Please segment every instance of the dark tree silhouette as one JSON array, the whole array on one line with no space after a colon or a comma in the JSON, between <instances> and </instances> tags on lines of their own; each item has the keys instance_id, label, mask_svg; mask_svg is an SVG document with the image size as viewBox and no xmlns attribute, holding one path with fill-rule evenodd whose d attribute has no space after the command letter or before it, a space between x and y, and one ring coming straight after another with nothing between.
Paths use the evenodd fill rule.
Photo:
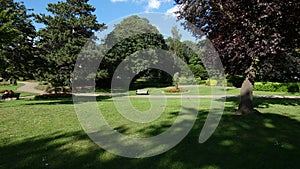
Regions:
<instances>
[{"instance_id":1,"label":"dark tree silhouette","mask_svg":"<svg viewBox=\"0 0 300 169\"><path fill-rule=\"evenodd\" d=\"M14 2L14 0L0 0L0 64L0 77L11 80L15 82L19 77L28 78L32 78L35 72L34 65L34 59L33 55L34 53L34 49L33 45L35 36L35 29L32 23L31 16L28 12L29 11L22 2Z\"/></svg>"},{"instance_id":2,"label":"dark tree silhouette","mask_svg":"<svg viewBox=\"0 0 300 169\"><path fill-rule=\"evenodd\" d=\"M276 79L276 76L282 80L289 80L299 78L299 67L300 59L299 55L300 19L300 0L289 0L285 1L275 0L271 1L267 0L243 0L239 1L231 0L174 0L181 7L177 13L179 14L179 19L184 19L189 22L185 23L186 28L190 30L197 36L200 36L188 25L192 24L195 25L203 31L212 42L218 52L227 73L231 75L239 74L243 75L245 79L241 91L241 97L237 114L248 114L259 113L252 107L252 93L255 80L260 76L265 76L264 80L270 78Z\"/></svg>"}]
</instances>

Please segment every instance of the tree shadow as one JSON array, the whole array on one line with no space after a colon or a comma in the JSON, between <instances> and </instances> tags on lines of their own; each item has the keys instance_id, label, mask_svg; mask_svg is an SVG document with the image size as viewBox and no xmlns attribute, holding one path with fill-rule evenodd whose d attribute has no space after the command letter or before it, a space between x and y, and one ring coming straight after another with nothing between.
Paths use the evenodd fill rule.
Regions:
<instances>
[{"instance_id":1,"label":"tree shadow","mask_svg":"<svg viewBox=\"0 0 300 169\"><path fill-rule=\"evenodd\" d=\"M299 106L300 104L300 99L288 98L254 98L253 100L253 104L254 108L269 108L271 104L277 104L287 106ZM238 105L239 99L240 98L234 97L227 97L226 100L226 102L231 102L236 107ZM232 107L228 107L226 108L230 108L226 110L232 110Z\"/></svg>"},{"instance_id":2,"label":"tree shadow","mask_svg":"<svg viewBox=\"0 0 300 169\"><path fill-rule=\"evenodd\" d=\"M222 169L234 169L238 168L249 169L257 169L266 168L279 169L286 168L295 169L300 167L300 163L299 159L300 153L300 122L289 117L270 113L265 113L261 116L237 116L228 114L224 114L215 132L209 140L202 144L198 144L199 135L208 114L208 111L200 111L194 126L186 137L177 145L172 149L162 154L150 158L134 159L122 157L108 153L93 143L83 131L69 132L60 132L28 138L24 140L10 142L8 138L1 138L0 157L0 169L21 169L29 168L33 169L48 168L57 168L74 169L81 168L130 169L135 168L158 169L172 168L181 169L211 168ZM169 128L170 125L161 123L160 125L154 125L141 130L149 136L152 136L162 132ZM129 129L125 126L121 126L114 128L124 132ZM185 119L182 123L183 127L187 125L190 121ZM177 112L172 112L169 117L177 116ZM117 140L111 140L112 143Z\"/></svg>"},{"instance_id":3,"label":"tree shadow","mask_svg":"<svg viewBox=\"0 0 300 169\"><path fill-rule=\"evenodd\" d=\"M91 102L95 101L100 102L101 100L101 102L105 101L110 102L111 97L109 96L80 96L80 99L77 100L74 102L73 98L62 98L44 99L36 99L30 100L30 101L25 103L25 105L49 105L66 104L75 104L75 102L78 104L79 104L83 102Z\"/></svg>"}]
</instances>

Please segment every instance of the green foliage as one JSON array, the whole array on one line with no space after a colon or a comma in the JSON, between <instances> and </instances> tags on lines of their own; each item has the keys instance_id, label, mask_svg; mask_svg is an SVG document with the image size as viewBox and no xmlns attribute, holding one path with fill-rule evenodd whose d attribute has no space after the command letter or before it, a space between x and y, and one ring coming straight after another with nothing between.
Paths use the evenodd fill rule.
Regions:
<instances>
[{"instance_id":1,"label":"green foliage","mask_svg":"<svg viewBox=\"0 0 300 169\"><path fill-rule=\"evenodd\" d=\"M195 78L206 79L208 78L208 74L203 65L197 64L198 65L190 64L189 67L193 74Z\"/></svg>"},{"instance_id":2,"label":"green foliage","mask_svg":"<svg viewBox=\"0 0 300 169\"><path fill-rule=\"evenodd\" d=\"M219 81L211 79L207 79L205 82L206 85L209 86L215 86L219 83L217 82Z\"/></svg>"},{"instance_id":3,"label":"green foliage","mask_svg":"<svg viewBox=\"0 0 300 169\"><path fill-rule=\"evenodd\" d=\"M50 82L53 86L58 87L56 86L70 85L70 81L76 60L78 55L85 44L93 34L94 32L104 28L104 24L97 24L96 16L91 13L95 11L95 8L88 4L88 0L67 0L64 2L52 3L48 4L47 11L52 13L52 15L46 15L44 14L36 15L36 22L45 24L46 27L39 30L38 33L39 38L37 42L37 46L39 50L39 59L43 61L41 65L40 74L42 78Z\"/></svg>"},{"instance_id":4,"label":"green foliage","mask_svg":"<svg viewBox=\"0 0 300 169\"><path fill-rule=\"evenodd\" d=\"M173 36L174 37L166 39L166 41L168 45L169 50L171 51L184 62L188 65L195 78L199 77L202 79L207 79L208 75L208 74L201 60L203 53L202 49L199 50L199 46L193 42L191 41L185 41L181 42L180 40L181 36L178 31L176 27L173 27L171 31ZM185 69L184 71L182 67L182 70L177 70L180 71L185 76L192 76L190 75L185 74Z\"/></svg>"},{"instance_id":5,"label":"green foliage","mask_svg":"<svg viewBox=\"0 0 300 169\"><path fill-rule=\"evenodd\" d=\"M223 86L227 85L227 83L226 79L224 80L216 78L218 79L218 80L207 78L209 79L205 80L205 84L208 86Z\"/></svg>"},{"instance_id":6,"label":"green foliage","mask_svg":"<svg viewBox=\"0 0 300 169\"><path fill-rule=\"evenodd\" d=\"M34 52L33 41L35 37L35 29L32 24L31 17L27 12L28 11L22 2L15 2L12 0L0 0L0 64L0 77L7 79L17 79L21 77L26 78L31 78L35 75Z\"/></svg>"},{"instance_id":7,"label":"green foliage","mask_svg":"<svg viewBox=\"0 0 300 169\"><path fill-rule=\"evenodd\" d=\"M195 77L196 84L200 85L205 84L205 80L203 80L199 77L197 77L196 79Z\"/></svg>"},{"instance_id":8,"label":"green foliage","mask_svg":"<svg viewBox=\"0 0 300 169\"><path fill-rule=\"evenodd\" d=\"M152 87L166 87L172 85L172 80L170 84L170 82L162 82L161 79L157 78L139 78L141 79L137 79L137 80L132 82L130 86L130 88L136 90L136 89L140 89ZM172 79L172 78L169 74L169 79L173 80Z\"/></svg>"},{"instance_id":9,"label":"green foliage","mask_svg":"<svg viewBox=\"0 0 300 169\"><path fill-rule=\"evenodd\" d=\"M105 55L101 63L97 76L97 86L104 87L109 87L114 73L119 64L124 61L132 65L125 68L127 72L131 72L137 75L134 80L138 79L140 77L152 76L152 77L156 76L162 79L167 76L162 71L158 70L152 70L144 71L144 68L152 64L158 64L158 56L156 49L167 49L167 47L164 39L155 26L151 25L147 19L135 15L124 19L118 24L115 27L113 31L109 33L104 41L103 47L110 48ZM130 55L130 61L128 58Z\"/></svg>"},{"instance_id":10,"label":"green foliage","mask_svg":"<svg viewBox=\"0 0 300 169\"><path fill-rule=\"evenodd\" d=\"M254 90L257 91L262 91L279 92L300 92L299 90L300 86L300 83L288 83L270 82L256 82L254 85Z\"/></svg>"},{"instance_id":11,"label":"green foliage","mask_svg":"<svg viewBox=\"0 0 300 169\"><path fill-rule=\"evenodd\" d=\"M185 27L188 29L197 37L204 35L209 38L219 54L225 69L226 73L233 75L249 75L248 69L252 67L254 74L260 74L264 80L292 80L300 74L300 62L298 49L300 44L300 36L299 32L300 22L300 15L298 14L300 10L300 0L272 1L267 1L245 0L238 1L234 0L219 1L203 0L174 0L181 7L178 12L179 18L185 21ZM199 28L195 30L195 26Z\"/></svg>"},{"instance_id":12,"label":"green foliage","mask_svg":"<svg viewBox=\"0 0 300 169\"><path fill-rule=\"evenodd\" d=\"M191 84L195 85L193 84L197 83L196 79L194 79L190 77L180 77L179 80L179 84L184 85L193 85Z\"/></svg>"},{"instance_id":13,"label":"green foliage","mask_svg":"<svg viewBox=\"0 0 300 169\"><path fill-rule=\"evenodd\" d=\"M231 86L231 85L235 87L239 88L241 87L244 80L244 77L243 76L235 75L229 75L227 78L227 83L230 84L226 86Z\"/></svg>"}]
</instances>

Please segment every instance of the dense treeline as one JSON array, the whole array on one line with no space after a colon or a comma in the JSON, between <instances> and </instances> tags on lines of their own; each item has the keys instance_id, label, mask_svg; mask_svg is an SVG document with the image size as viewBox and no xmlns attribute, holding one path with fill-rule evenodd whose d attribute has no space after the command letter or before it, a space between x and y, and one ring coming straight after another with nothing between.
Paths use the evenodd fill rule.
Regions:
<instances>
[{"instance_id":1,"label":"dense treeline","mask_svg":"<svg viewBox=\"0 0 300 169\"><path fill-rule=\"evenodd\" d=\"M89 4L87 0L69 0L48 4L47 11L52 15L40 14L35 14L30 10L26 9L23 3L15 2L12 0L1 0L0 30L1 38L1 56L0 54L1 68L0 77L7 79L32 79L48 81L55 87L62 86L71 86L72 74L78 56L86 42L93 39L93 33L106 29L105 24L99 24L96 17L93 13L96 9ZM177 38L181 35L174 29L172 32L174 37L166 39L161 35L155 26L151 25L147 19L136 16L132 16L124 19L121 23L115 25L114 31L110 32L104 42L104 46L112 48L106 53L96 76L97 87L109 87L115 70L122 60L138 51L157 48L173 52L189 64L196 77L202 78L206 78L207 74L201 62L201 59L191 52L185 43L193 43L191 42L182 42ZM162 83L172 84L172 76L161 70L147 70L139 73L133 80L142 77L146 77L158 80ZM41 29L37 30L34 28L33 21L45 25ZM145 60L144 64L136 65L142 69L146 63L155 62L155 60ZM95 42L98 37L94 37Z\"/></svg>"},{"instance_id":2,"label":"dense treeline","mask_svg":"<svg viewBox=\"0 0 300 169\"><path fill-rule=\"evenodd\" d=\"M0 37L0 77L8 80L21 79L32 79L48 81L54 86L70 86L72 81L72 74L78 55L88 40L93 38L93 34L106 28L105 23L98 23L94 14L95 8L89 4L87 0L68 0L48 4L47 11L52 15L37 14L26 8L23 3L12 0L0 0ZM215 32L216 25L210 22L213 16L211 14L203 16L198 13L203 19L197 21L198 15L188 15L189 6L194 7L199 1L192 3L183 3L186 1L175 1L179 4L185 4L180 16L190 22L197 24L204 24L203 31L207 33L221 54L222 61L229 75L244 75L250 72L249 67L256 71L256 79L279 81L299 81L299 51L298 40L294 42L295 38L291 37L284 39L275 33L268 39L257 41L262 44L246 40L253 37L247 34L246 39L227 27L223 26ZM196 78L204 80L209 78L199 56L192 51L191 46L198 46L190 41L182 42L180 33L175 26L172 30L172 37L164 38L156 27L150 24L147 19L136 16L131 16L119 23L103 42L108 47L114 46L106 53L96 77L98 87L109 87L114 72L119 63L127 57L141 50L158 48L172 52L186 62ZM161 79L163 83L171 83L173 77L160 70L147 70L139 73L134 79L144 77ZM288 31L278 26L278 21L263 31L269 34L268 30L278 29L288 35L299 37L299 30L295 32ZM233 24L244 18L231 18L237 14L229 12L223 20ZM263 4L256 10L272 17L277 10L276 3L270 14L263 10ZM136 72L155 60L148 60L137 66L136 70L131 70ZM261 16L260 20L257 24L263 25L270 18ZM41 23L45 26L39 30L35 29L33 22ZM285 22L291 27L294 20L291 18ZM227 6L222 4L216 3L216 9ZM251 54L251 57L242 57L246 53ZM233 4L232 9L240 9ZM267 36L262 32L260 37ZM277 44L283 44L282 49ZM270 46L274 43L268 43L274 41L275 46ZM215 10L222 13L222 9ZM291 4L285 4L290 8ZM290 11L290 16L294 16Z\"/></svg>"}]
</instances>

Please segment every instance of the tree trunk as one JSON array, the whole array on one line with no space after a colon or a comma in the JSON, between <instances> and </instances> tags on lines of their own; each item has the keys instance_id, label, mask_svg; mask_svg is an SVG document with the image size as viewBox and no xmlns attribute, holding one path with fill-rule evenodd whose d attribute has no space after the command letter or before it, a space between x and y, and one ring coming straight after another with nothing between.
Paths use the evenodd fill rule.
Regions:
<instances>
[{"instance_id":1,"label":"tree trunk","mask_svg":"<svg viewBox=\"0 0 300 169\"><path fill-rule=\"evenodd\" d=\"M242 84L241 90L240 93L240 98L238 110L236 112L237 115L257 114L261 114L258 111L253 108L253 90L254 84L250 82L249 78L247 77Z\"/></svg>"}]
</instances>

